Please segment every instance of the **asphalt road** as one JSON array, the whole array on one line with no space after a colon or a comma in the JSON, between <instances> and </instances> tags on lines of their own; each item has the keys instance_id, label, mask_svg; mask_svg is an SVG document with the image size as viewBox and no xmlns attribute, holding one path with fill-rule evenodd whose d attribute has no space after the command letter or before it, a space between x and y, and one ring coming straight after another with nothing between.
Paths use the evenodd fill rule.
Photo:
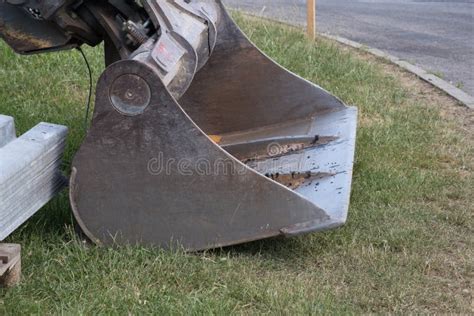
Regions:
<instances>
[{"instance_id":1,"label":"asphalt road","mask_svg":"<svg viewBox=\"0 0 474 316\"><path fill-rule=\"evenodd\" d=\"M317 23L318 31L341 36L384 51L417 65L432 73L437 75L459 87L468 93L474 96L474 0L317 0ZM239 8L254 13L296 24L304 25L306 17L306 0L223 0L227 5L233 8Z\"/></svg>"}]
</instances>

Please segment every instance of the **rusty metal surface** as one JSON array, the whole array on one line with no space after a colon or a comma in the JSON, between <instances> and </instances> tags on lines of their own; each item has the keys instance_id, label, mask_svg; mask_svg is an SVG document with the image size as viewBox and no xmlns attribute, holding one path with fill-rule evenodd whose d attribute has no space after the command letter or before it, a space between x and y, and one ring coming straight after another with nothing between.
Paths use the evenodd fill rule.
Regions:
<instances>
[{"instance_id":1,"label":"rusty metal surface","mask_svg":"<svg viewBox=\"0 0 474 316\"><path fill-rule=\"evenodd\" d=\"M0 36L12 47L19 53L30 53L43 50L56 49L66 46L70 38L55 25L51 23L33 19L21 8L6 3L0 2Z\"/></svg>"},{"instance_id":2,"label":"rusty metal surface","mask_svg":"<svg viewBox=\"0 0 474 316\"><path fill-rule=\"evenodd\" d=\"M79 46L85 43L92 46L98 45L103 40L108 40L111 34L115 34L120 38L114 43L130 46L127 40L128 30L123 30L122 19L133 19L140 24L143 11L135 2L121 1L120 8L127 7L131 13L130 17L119 15L120 10L107 1L96 1L88 0L84 1L72 0L44 0L40 1L32 0L0 0L0 36L17 52L23 54L31 54L54 50L71 49ZM111 25L104 24L103 13L110 13L105 22L112 21ZM122 54L123 59L129 55ZM120 45L115 48L121 49Z\"/></svg>"}]
</instances>

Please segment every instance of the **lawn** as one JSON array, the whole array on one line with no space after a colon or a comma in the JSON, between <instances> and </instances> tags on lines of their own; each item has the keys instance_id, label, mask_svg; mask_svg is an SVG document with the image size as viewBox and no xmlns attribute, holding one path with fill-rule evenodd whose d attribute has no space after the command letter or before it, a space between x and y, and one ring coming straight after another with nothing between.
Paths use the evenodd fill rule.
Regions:
<instances>
[{"instance_id":1,"label":"lawn","mask_svg":"<svg viewBox=\"0 0 474 316\"><path fill-rule=\"evenodd\" d=\"M472 293L474 270L473 214L474 196L474 141L472 113L424 83L380 60L321 39L314 43L306 40L301 30L236 14L237 21L256 44L285 67L322 86L349 104L358 106L360 113L353 189L348 224L341 229L289 239L273 239L196 254L137 247L102 248L86 245L75 235L66 191L51 202L7 240L23 246L23 281L19 287L0 291L0 314L169 314L259 314L395 312L473 312ZM72 157L84 136L83 124L88 87L87 71L79 53L75 51L25 57L15 55L5 44L0 43L0 113L16 117L18 133L23 133L41 121L68 125L70 130L63 171L68 174ZM103 68L101 49L86 48L96 79Z\"/></svg>"}]
</instances>

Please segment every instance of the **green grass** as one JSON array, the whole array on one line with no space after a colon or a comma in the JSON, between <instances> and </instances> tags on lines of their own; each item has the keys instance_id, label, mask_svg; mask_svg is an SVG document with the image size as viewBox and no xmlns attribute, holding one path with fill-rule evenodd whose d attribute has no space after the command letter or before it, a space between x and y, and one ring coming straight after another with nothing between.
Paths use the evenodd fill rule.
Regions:
<instances>
[{"instance_id":1,"label":"green grass","mask_svg":"<svg viewBox=\"0 0 474 316\"><path fill-rule=\"evenodd\" d=\"M287 68L321 85L348 103L359 107L360 113L353 190L348 224L342 229L290 239L272 239L199 254L189 254L136 247L99 248L82 244L73 232L71 215L66 192L50 203L7 240L23 245L23 281L19 287L0 291L0 314L169 314L261 314L395 312L472 312L474 183L472 134L468 134L470 127L462 129L459 116L445 114L434 99L426 100L403 85L398 75L385 72L382 63L365 60L327 41L307 42L302 31L237 15L238 22L257 45ZM23 133L41 121L65 124L71 128L64 164L64 172L69 172L70 162L84 135L83 122L87 85L86 69L77 51L26 57L16 56L5 44L0 44L0 113L15 116L19 133ZM86 49L96 76L103 70L101 49Z\"/></svg>"}]
</instances>

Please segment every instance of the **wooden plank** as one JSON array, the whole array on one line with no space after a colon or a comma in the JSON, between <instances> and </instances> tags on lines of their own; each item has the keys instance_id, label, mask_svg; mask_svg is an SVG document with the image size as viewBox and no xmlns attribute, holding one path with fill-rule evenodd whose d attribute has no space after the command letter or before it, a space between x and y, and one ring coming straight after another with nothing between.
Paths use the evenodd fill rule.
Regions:
<instances>
[{"instance_id":1,"label":"wooden plank","mask_svg":"<svg viewBox=\"0 0 474 316\"><path fill-rule=\"evenodd\" d=\"M11 287L18 284L21 278L21 246L17 244L0 244L0 287Z\"/></svg>"},{"instance_id":2,"label":"wooden plank","mask_svg":"<svg viewBox=\"0 0 474 316\"><path fill-rule=\"evenodd\" d=\"M316 0L307 0L307 36L311 39L315 39L316 37Z\"/></svg>"},{"instance_id":3,"label":"wooden plank","mask_svg":"<svg viewBox=\"0 0 474 316\"><path fill-rule=\"evenodd\" d=\"M3 240L53 198L65 185L64 177L59 173L68 129L64 126L41 123L23 135L0 148L0 240Z\"/></svg>"}]
</instances>

